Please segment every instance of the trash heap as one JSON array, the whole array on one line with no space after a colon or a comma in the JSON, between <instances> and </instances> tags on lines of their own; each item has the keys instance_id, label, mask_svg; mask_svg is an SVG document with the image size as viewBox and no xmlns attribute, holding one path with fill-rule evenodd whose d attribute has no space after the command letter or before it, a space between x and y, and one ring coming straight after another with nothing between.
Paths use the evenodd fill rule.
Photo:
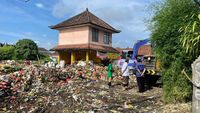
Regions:
<instances>
[{"instance_id":1,"label":"trash heap","mask_svg":"<svg viewBox=\"0 0 200 113\"><path fill-rule=\"evenodd\" d=\"M65 68L55 68L38 65L31 64L31 62L26 62L20 63L13 61L3 61L5 62L1 62L0 69L0 99L1 105L0 103L0 108L6 108L6 110L16 106L20 103L24 103L35 100L40 95L44 93L49 94L50 92L53 93L57 94L57 93L61 91L60 88L71 82L76 80L96 82L102 80L106 80L106 73L107 67L104 67L96 65L93 66L87 65L83 67L81 66L72 65L68 66ZM53 90L56 90L52 92L51 91ZM43 97L39 99L41 100L42 99Z\"/></svg>"},{"instance_id":2,"label":"trash heap","mask_svg":"<svg viewBox=\"0 0 200 113\"><path fill-rule=\"evenodd\" d=\"M145 94L138 94L136 89L137 89L136 83L131 83L132 89L127 91L123 91L123 87L121 84L120 70L117 68L114 69L113 87L109 89L107 85L107 80L106 76L107 72L107 67L96 65L88 65L84 66L70 65L65 68L46 67L45 65L39 65L32 62L20 62L10 61L0 62L0 112L6 112L49 113L72 113L70 112L79 113L97 113L95 112L104 113L110 112L116 113L127 112L125 113L134 112L147 112L151 111L156 112L162 112L163 103L160 99L162 93L160 88L154 88L153 91L149 92ZM5 68L10 70L5 72ZM156 108L160 108L157 111Z\"/></svg>"}]
</instances>

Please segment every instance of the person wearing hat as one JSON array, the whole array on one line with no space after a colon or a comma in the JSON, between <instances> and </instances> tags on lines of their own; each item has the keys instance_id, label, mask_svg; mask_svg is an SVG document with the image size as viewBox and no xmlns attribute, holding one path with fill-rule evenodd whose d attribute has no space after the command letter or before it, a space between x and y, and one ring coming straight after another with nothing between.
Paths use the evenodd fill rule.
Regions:
<instances>
[{"instance_id":1,"label":"person wearing hat","mask_svg":"<svg viewBox=\"0 0 200 113\"><path fill-rule=\"evenodd\" d=\"M112 77L113 67L112 66L112 62L113 61L109 60L109 63L107 71L107 75L109 83L108 82L109 89L112 85L111 86Z\"/></svg>"}]
</instances>

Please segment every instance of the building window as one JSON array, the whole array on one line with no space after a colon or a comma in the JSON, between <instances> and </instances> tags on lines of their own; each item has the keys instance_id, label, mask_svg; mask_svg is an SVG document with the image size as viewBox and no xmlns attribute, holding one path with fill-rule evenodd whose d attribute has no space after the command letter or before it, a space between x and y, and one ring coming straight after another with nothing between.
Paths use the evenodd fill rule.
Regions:
<instances>
[{"instance_id":1,"label":"building window","mask_svg":"<svg viewBox=\"0 0 200 113\"><path fill-rule=\"evenodd\" d=\"M99 30L93 28L92 31L92 41L94 42L98 42L99 40Z\"/></svg>"},{"instance_id":2,"label":"building window","mask_svg":"<svg viewBox=\"0 0 200 113\"><path fill-rule=\"evenodd\" d=\"M111 43L110 37L110 33L108 32L104 32L104 44L108 44Z\"/></svg>"}]
</instances>

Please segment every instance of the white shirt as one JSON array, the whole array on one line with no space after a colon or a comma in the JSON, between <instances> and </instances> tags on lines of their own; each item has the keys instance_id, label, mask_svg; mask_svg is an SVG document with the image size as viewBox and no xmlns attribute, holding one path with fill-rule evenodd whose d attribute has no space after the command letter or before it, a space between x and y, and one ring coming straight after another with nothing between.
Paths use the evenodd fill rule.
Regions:
<instances>
[{"instance_id":1,"label":"white shirt","mask_svg":"<svg viewBox=\"0 0 200 113\"><path fill-rule=\"evenodd\" d=\"M129 76L129 74L128 63L126 62L124 62L122 68L122 76ZM124 73L123 74L123 72L124 72Z\"/></svg>"}]
</instances>

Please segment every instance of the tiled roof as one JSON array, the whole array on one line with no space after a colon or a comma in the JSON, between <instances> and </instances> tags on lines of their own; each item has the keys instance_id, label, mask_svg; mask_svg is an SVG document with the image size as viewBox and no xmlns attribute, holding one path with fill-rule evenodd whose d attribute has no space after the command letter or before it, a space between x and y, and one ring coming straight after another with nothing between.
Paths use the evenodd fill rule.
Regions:
<instances>
[{"instance_id":1,"label":"tiled roof","mask_svg":"<svg viewBox=\"0 0 200 113\"><path fill-rule=\"evenodd\" d=\"M87 10L75 16L70 18L70 19L64 21L56 25L50 27L53 29L57 29L66 27L70 27L80 25L89 24L98 26L116 33L118 33L121 31L117 30L102 20L90 12L89 13L88 9L85 9Z\"/></svg>"},{"instance_id":2,"label":"tiled roof","mask_svg":"<svg viewBox=\"0 0 200 113\"><path fill-rule=\"evenodd\" d=\"M99 45L93 44L75 44L71 45L58 45L50 50L56 51L63 50L96 50L104 52L109 52L118 53L118 52L115 48L108 46Z\"/></svg>"},{"instance_id":3,"label":"tiled roof","mask_svg":"<svg viewBox=\"0 0 200 113\"><path fill-rule=\"evenodd\" d=\"M152 49L151 45L143 45L145 46L141 46L138 51L138 55L153 55Z\"/></svg>"},{"instance_id":4,"label":"tiled roof","mask_svg":"<svg viewBox=\"0 0 200 113\"><path fill-rule=\"evenodd\" d=\"M52 57L56 57L59 56L58 52L55 51L49 55Z\"/></svg>"},{"instance_id":5,"label":"tiled roof","mask_svg":"<svg viewBox=\"0 0 200 113\"><path fill-rule=\"evenodd\" d=\"M38 51L49 51L47 49L40 47L38 47Z\"/></svg>"}]
</instances>

